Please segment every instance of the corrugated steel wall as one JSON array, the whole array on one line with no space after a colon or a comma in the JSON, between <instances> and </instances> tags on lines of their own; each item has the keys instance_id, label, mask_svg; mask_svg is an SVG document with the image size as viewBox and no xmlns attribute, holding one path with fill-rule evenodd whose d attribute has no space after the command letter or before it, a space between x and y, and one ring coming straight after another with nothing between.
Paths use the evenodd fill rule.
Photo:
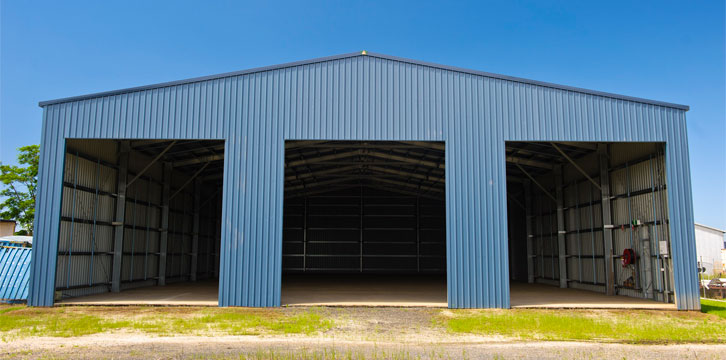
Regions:
<instances>
[{"instance_id":1,"label":"corrugated steel wall","mask_svg":"<svg viewBox=\"0 0 726 360\"><path fill-rule=\"evenodd\" d=\"M73 297L109 291L111 282L115 216L118 188L117 141L72 139L67 142L64 166L63 192L61 210L60 231L58 235L58 256L56 264L55 287L62 297ZM155 163L127 189L124 222L124 230L120 279L122 289L126 289L155 284L158 278L161 224L162 163ZM170 203L170 207L166 272L167 283L189 279L191 274L193 207L194 185L188 185ZM200 220L200 242L197 272L200 278L212 276L212 269L207 255L213 256L212 248L215 242L216 204L209 200L204 205L206 211ZM137 152L131 151L127 179L134 177L151 160ZM188 180L188 175L174 170L171 187L173 192ZM201 193L211 198L216 189L200 188Z\"/></svg>"},{"instance_id":2,"label":"corrugated steel wall","mask_svg":"<svg viewBox=\"0 0 726 360\"><path fill-rule=\"evenodd\" d=\"M673 291L670 250L665 252L665 257L661 256L658 243L665 240L667 249L672 241L668 228L668 199L665 193L668 187L665 171L665 158L660 149L644 158L636 149L628 151L619 144L614 144L612 161L619 161L610 174L611 194L618 197L612 201L613 224L617 227L613 232L613 250L615 254L622 254L625 248L633 248L642 260L635 266L624 268L618 264L615 268L616 285L619 293L639 297L645 297L644 289L654 293L656 299L662 300L662 291ZM641 232L646 227L649 247L646 251ZM632 276L636 289L625 288L625 281ZM649 276L646 272L646 262L650 262L647 266L652 270ZM642 225L628 226L635 221L639 221ZM650 259L645 259L644 254L651 254ZM659 271L662 267L666 271Z\"/></svg>"},{"instance_id":3,"label":"corrugated steel wall","mask_svg":"<svg viewBox=\"0 0 726 360\"><path fill-rule=\"evenodd\" d=\"M676 301L680 309L699 309L691 193L685 118L683 109L579 92L440 67L378 55L350 55L160 87L45 105L37 214L35 257L31 286L30 305L51 305L57 245L65 138L226 139L219 303L223 306L276 306L280 305L284 139L446 141L448 293L450 307L509 307L504 141L666 141Z\"/></svg>"},{"instance_id":4,"label":"corrugated steel wall","mask_svg":"<svg viewBox=\"0 0 726 360\"><path fill-rule=\"evenodd\" d=\"M305 197L285 199L283 223L283 272L349 272L389 273L393 272L414 273L444 273L446 264L445 247L444 201L391 192L362 186Z\"/></svg>"},{"instance_id":5,"label":"corrugated steel wall","mask_svg":"<svg viewBox=\"0 0 726 360\"><path fill-rule=\"evenodd\" d=\"M28 285L30 276L31 258L31 248L25 248L4 246L0 248L0 302L8 301L6 302L25 301L28 297Z\"/></svg>"},{"instance_id":6,"label":"corrugated steel wall","mask_svg":"<svg viewBox=\"0 0 726 360\"><path fill-rule=\"evenodd\" d=\"M93 141L95 159L85 157L75 145L65 155L62 199L60 229L58 236L58 258L56 264L55 289L63 289L66 296L78 296L106 291L104 285L110 283L111 271L111 257L113 233L114 210L116 202L115 191L118 173L108 160L115 163L114 153L116 148L113 143L103 144L97 141ZM91 150L80 146L86 151Z\"/></svg>"},{"instance_id":7,"label":"corrugated steel wall","mask_svg":"<svg viewBox=\"0 0 726 360\"><path fill-rule=\"evenodd\" d=\"M614 227L612 245L613 255L621 255L626 248L633 248L640 259L635 266L621 267L620 258L608 258L605 253L603 235L601 195L598 189L570 164L565 164L563 171L563 192L565 244L564 252L567 257L566 272L569 287L605 292L605 261L613 261L615 273L614 280L618 294L672 302L672 297L666 294L672 290L672 266L669 251L664 258L659 252L659 242L664 241L668 248L671 240L667 230L668 210L666 191L665 161L660 143L615 143L609 145L609 173L612 223ZM538 282L559 285L560 272L556 202L532 185L534 195L533 225L534 229L534 274ZM594 179L599 179L598 156L594 153L577 160L578 165ZM539 182L547 186L550 194L556 194L555 174L551 173L538 178ZM640 231L646 227L649 235L649 251L645 253ZM645 254L650 254L651 279L647 281ZM629 288L625 286L626 279L633 276L635 284ZM638 220L642 223L629 226L633 220Z\"/></svg>"}]
</instances>

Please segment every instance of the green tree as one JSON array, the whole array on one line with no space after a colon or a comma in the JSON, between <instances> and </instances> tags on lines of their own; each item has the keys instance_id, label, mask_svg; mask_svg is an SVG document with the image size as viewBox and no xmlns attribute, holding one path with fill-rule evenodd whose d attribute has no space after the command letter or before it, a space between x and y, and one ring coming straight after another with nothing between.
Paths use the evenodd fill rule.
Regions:
<instances>
[{"instance_id":1,"label":"green tree","mask_svg":"<svg viewBox=\"0 0 726 360\"><path fill-rule=\"evenodd\" d=\"M3 188L0 191L0 199L4 200L0 205L0 218L15 220L31 236L33 232L33 227L36 193L39 158L39 145L29 145L18 148L18 162L21 166L5 165L0 164L0 182Z\"/></svg>"}]
</instances>

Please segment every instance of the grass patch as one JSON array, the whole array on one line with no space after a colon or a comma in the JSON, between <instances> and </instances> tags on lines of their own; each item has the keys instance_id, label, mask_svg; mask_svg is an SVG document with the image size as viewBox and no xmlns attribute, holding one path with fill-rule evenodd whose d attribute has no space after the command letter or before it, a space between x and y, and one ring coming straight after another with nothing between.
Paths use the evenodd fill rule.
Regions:
<instances>
[{"instance_id":1,"label":"grass patch","mask_svg":"<svg viewBox=\"0 0 726 360\"><path fill-rule=\"evenodd\" d=\"M332 325L332 320L327 319L314 309L286 312L257 309L217 308L167 308L133 307L101 308L96 307L38 308L30 308L22 306L0 308L0 335L3 339L19 337L34 336L73 337L113 331L129 331L163 336L184 335L246 335L269 334L309 334L330 329Z\"/></svg>"},{"instance_id":2,"label":"grass patch","mask_svg":"<svg viewBox=\"0 0 726 360\"><path fill-rule=\"evenodd\" d=\"M324 318L318 313L314 311L306 311L295 314L287 315L272 311L259 311L243 309L207 309L191 316L170 318L152 314L144 315L133 322L133 329L147 333L161 335L219 333L230 335L288 334L309 334L330 329L333 321Z\"/></svg>"},{"instance_id":3,"label":"grass patch","mask_svg":"<svg viewBox=\"0 0 726 360\"><path fill-rule=\"evenodd\" d=\"M67 316L50 316L46 314L38 314L21 307L0 310L0 332L4 338L8 336L39 336L70 337L86 335L118 329L129 326L131 322L120 320L106 319L96 316L89 315Z\"/></svg>"},{"instance_id":4,"label":"grass patch","mask_svg":"<svg viewBox=\"0 0 726 360\"><path fill-rule=\"evenodd\" d=\"M726 301L711 300L705 299L701 299L701 312L718 316L722 318L726 318Z\"/></svg>"},{"instance_id":5,"label":"grass patch","mask_svg":"<svg viewBox=\"0 0 726 360\"><path fill-rule=\"evenodd\" d=\"M726 321L716 316L706 315L690 312L626 311L601 311L587 310L577 311L547 310L518 310L492 310L451 312L451 316L439 316L436 321L445 326L450 332L486 335L496 335L531 340L543 340L612 341L632 343L726 343Z\"/></svg>"}]
</instances>

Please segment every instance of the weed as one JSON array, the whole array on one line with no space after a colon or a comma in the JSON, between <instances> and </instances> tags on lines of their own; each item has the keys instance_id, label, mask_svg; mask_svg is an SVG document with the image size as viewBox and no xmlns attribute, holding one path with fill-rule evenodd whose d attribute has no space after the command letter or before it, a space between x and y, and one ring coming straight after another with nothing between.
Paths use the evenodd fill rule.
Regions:
<instances>
[{"instance_id":1,"label":"weed","mask_svg":"<svg viewBox=\"0 0 726 360\"><path fill-rule=\"evenodd\" d=\"M452 333L469 333L485 335L496 335L531 340L570 340L585 341L592 340L643 343L699 342L720 343L726 342L726 321L718 318L691 317L666 313L658 313L626 311L599 312L593 311L529 310L509 310L501 311L482 311L455 312L448 318L438 317L437 323L442 324Z\"/></svg>"}]
</instances>

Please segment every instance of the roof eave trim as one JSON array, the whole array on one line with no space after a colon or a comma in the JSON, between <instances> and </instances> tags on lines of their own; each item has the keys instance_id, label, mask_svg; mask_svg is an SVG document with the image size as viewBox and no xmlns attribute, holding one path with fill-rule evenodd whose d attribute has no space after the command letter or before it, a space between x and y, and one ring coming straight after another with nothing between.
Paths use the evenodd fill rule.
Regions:
<instances>
[{"instance_id":1,"label":"roof eave trim","mask_svg":"<svg viewBox=\"0 0 726 360\"><path fill-rule=\"evenodd\" d=\"M286 68L360 56L368 56L446 70L451 71L539 86L610 98L689 111L690 106L647 99L587 89L522 78L468 69L428 62L369 52L354 52L344 54L286 63L238 71L192 78L187 79L128 88L44 101L39 102L39 107L63 103L123 94L199 82L281 69Z\"/></svg>"},{"instance_id":2,"label":"roof eave trim","mask_svg":"<svg viewBox=\"0 0 726 360\"><path fill-rule=\"evenodd\" d=\"M710 226L698 223L694 223L694 224L696 227L700 227L711 230L719 232L723 234L726 234L726 231L721 229L720 229Z\"/></svg>"}]
</instances>

